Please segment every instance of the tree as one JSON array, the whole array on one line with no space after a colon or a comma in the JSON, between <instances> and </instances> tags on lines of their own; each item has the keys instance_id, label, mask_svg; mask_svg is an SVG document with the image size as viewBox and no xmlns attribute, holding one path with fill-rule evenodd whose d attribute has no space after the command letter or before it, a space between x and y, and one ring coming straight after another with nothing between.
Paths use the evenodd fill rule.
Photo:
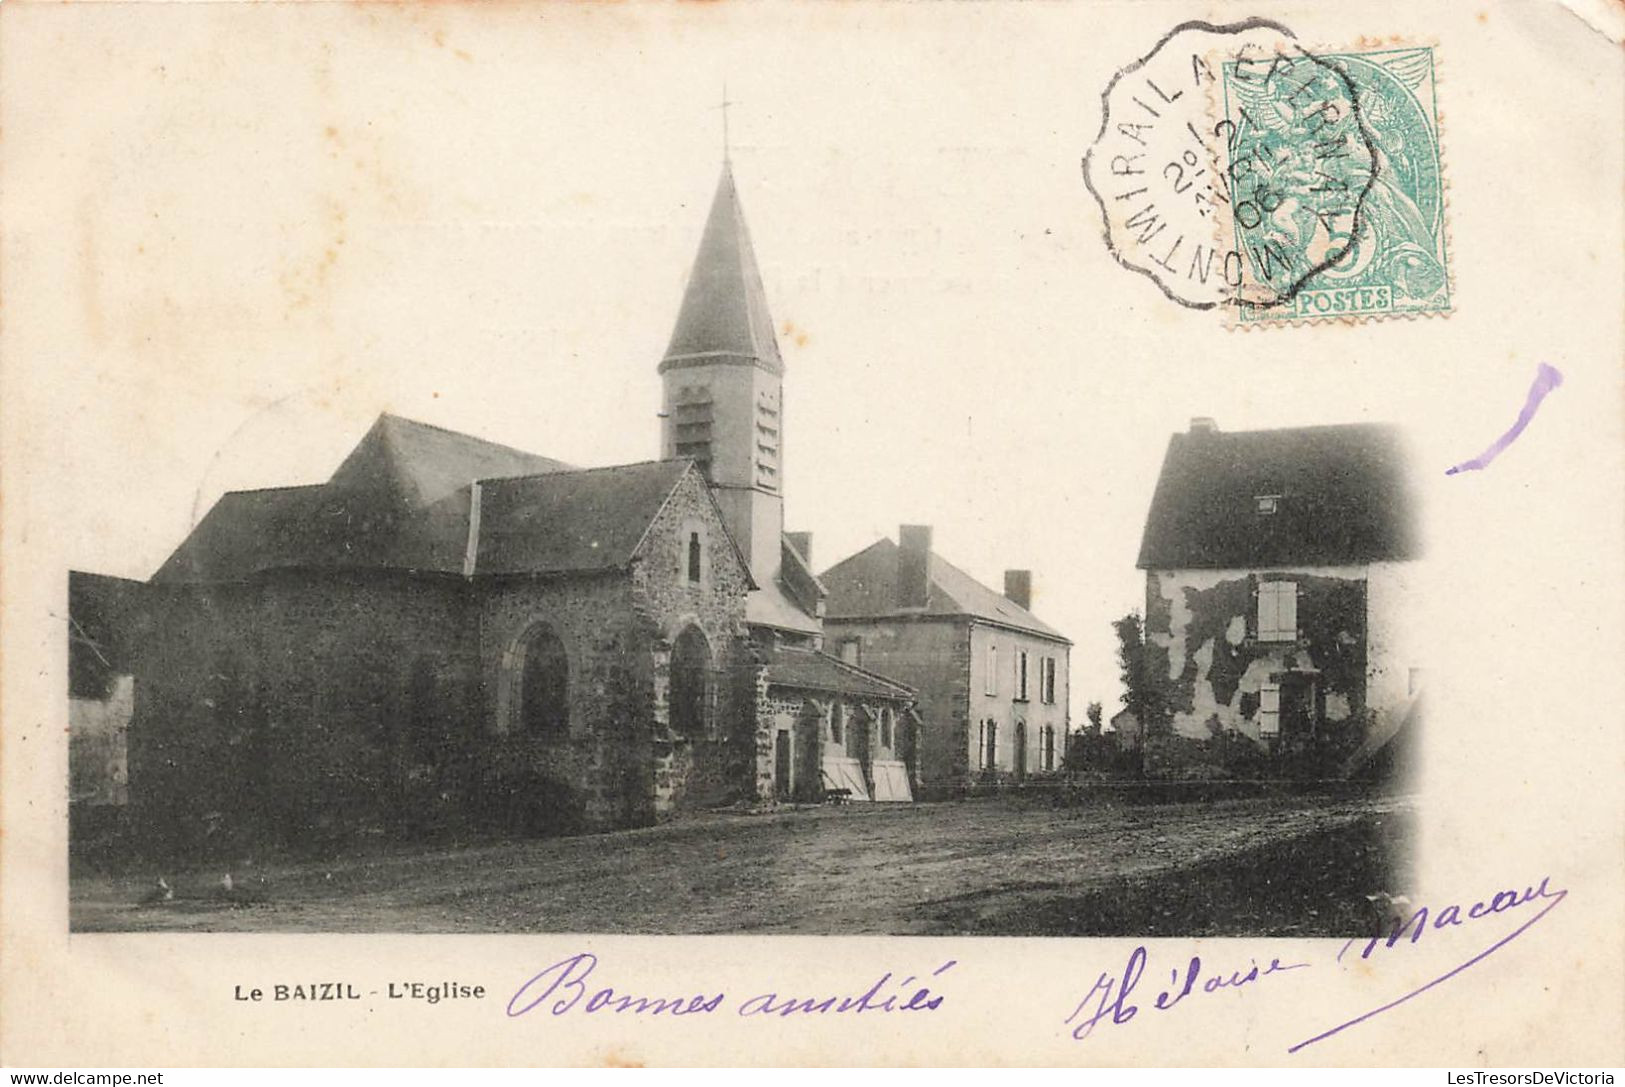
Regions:
<instances>
[{"instance_id":1,"label":"tree","mask_svg":"<svg viewBox=\"0 0 1625 1087\"><path fill-rule=\"evenodd\" d=\"M1089 723L1088 731L1098 734L1102 731L1102 725L1103 707L1100 701L1090 701L1086 708L1086 716Z\"/></svg>"},{"instance_id":2,"label":"tree","mask_svg":"<svg viewBox=\"0 0 1625 1087\"><path fill-rule=\"evenodd\" d=\"M1140 724L1142 738L1165 733L1172 720L1171 694L1165 675L1144 639L1143 622L1138 612L1131 612L1113 623L1119 642L1119 661L1124 692L1122 702Z\"/></svg>"}]
</instances>

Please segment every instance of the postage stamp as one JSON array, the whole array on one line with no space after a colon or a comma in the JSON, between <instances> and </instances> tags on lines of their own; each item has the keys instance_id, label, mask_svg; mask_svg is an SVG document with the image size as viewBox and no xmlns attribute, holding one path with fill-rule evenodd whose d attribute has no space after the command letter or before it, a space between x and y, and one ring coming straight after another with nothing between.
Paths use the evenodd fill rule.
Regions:
<instances>
[{"instance_id":1,"label":"postage stamp","mask_svg":"<svg viewBox=\"0 0 1625 1087\"><path fill-rule=\"evenodd\" d=\"M1234 191L1229 220L1233 249L1245 257L1234 320L1243 324L1449 312L1451 304L1433 49L1422 47L1317 54L1313 62L1301 58L1237 59L1222 62L1222 129L1225 136L1226 172ZM1328 81L1354 90L1357 120L1372 149L1372 160L1351 165L1346 142L1328 145L1321 134L1333 131L1324 97L1297 88ZM1330 218L1292 196L1306 186L1353 205L1345 190L1362 173L1368 184L1352 215ZM1303 265L1318 265L1311 275L1301 275Z\"/></svg>"},{"instance_id":2,"label":"postage stamp","mask_svg":"<svg viewBox=\"0 0 1625 1087\"><path fill-rule=\"evenodd\" d=\"M1082 162L1085 182L1101 209L1107 249L1119 264L1152 280L1169 299L1194 309L1223 308L1234 326L1449 312L1450 302L1432 49L1428 47L1325 53L1302 48L1291 29L1270 20L1252 19L1232 24L1184 23L1170 31L1146 56L1119 71L1102 94L1102 129Z\"/></svg>"}]
</instances>

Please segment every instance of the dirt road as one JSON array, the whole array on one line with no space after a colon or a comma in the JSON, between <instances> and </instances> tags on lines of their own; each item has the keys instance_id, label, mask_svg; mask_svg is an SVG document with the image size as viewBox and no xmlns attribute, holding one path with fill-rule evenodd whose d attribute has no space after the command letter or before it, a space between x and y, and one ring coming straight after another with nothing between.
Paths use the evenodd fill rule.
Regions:
<instances>
[{"instance_id":1,"label":"dirt road","mask_svg":"<svg viewBox=\"0 0 1625 1087\"><path fill-rule=\"evenodd\" d=\"M1395 890L1394 858L1411 822L1409 799L1389 797L1291 797L1187 804L1056 807L1030 799L996 798L930 805L809 809L762 815L709 815L605 835L444 848L417 848L313 862L270 861L233 869L233 893L222 892L220 870L165 874L176 894L171 902L137 905L158 873L75 877L70 890L74 931L545 932L921 934L1345 934L1366 927L1364 894Z\"/></svg>"}]
</instances>

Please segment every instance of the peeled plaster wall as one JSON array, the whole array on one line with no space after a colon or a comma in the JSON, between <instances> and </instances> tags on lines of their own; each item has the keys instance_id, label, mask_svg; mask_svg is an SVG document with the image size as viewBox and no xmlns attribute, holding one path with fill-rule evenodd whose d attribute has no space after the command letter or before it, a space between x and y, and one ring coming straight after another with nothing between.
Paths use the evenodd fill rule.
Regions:
<instances>
[{"instance_id":1,"label":"peeled plaster wall","mask_svg":"<svg viewBox=\"0 0 1625 1087\"><path fill-rule=\"evenodd\" d=\"M1367 704L1367 566L1290 566L1261 569L1147 571L1146 641L1154 653L1164 655L1175 709L1173 724L1176 734L1198 740L1210 737L1215 726L1260 741L1258 713L1261 691L1273 673L1313 670L1319 675L1325 720L1333 724L1356 716ZM1285 579L1299 584L1298 642L1260 642L1250 636L1256 625L1256 584Z\"/></svg>"}]
</instances>

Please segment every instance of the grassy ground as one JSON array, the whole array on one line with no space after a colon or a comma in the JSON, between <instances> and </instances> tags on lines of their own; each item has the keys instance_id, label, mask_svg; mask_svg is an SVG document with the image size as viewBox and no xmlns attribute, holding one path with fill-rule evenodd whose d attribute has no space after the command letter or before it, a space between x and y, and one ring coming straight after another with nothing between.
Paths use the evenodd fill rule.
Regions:
<instances>
[{"instance_id":1,"label":"grassy ground","mask_svg":"<svg viewBox=\"0 0 1625 1087\"><path fill-rule=\"evenodd\" d=\"M232 892L221 889L222 869L73 876L70 921L75 931L543 932L1069 935L1355 935L1371 928L1366 894L1403 891L1401 847L1411 834L1411 802L1405 798L1298 796L1187 804L1055 806L1029 798L997 797L955 803L810 809L763 815L707 815L606 835L487 844L456 849L407 847L322 861L266 859L232 868ZM173 901L139 905L160 873L174 889Z\"/></svg>"}]
</instances>

